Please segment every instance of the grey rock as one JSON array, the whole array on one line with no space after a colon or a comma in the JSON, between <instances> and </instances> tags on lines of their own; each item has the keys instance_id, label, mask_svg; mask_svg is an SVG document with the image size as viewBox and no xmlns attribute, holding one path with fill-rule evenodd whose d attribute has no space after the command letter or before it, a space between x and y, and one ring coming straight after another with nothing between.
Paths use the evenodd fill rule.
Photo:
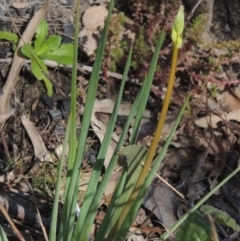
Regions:
<instances>
[{"instance_id":1,"label":"grey rock","mask_svg":"<svg viewBox=\"0 0 240 241\"><path fill-rule=\"evenodd\" d=\"M61 104L61 108L62 114L64 118L67 118L70 112L70 99L63 99Z\"/></svg>"},{"instance_id":2,"label":"grey rock","mask_svg":"<svg viewBox=\"0 0 240 241\"><path fill-rule=\"evenodd\" d=\"M53 110L49 110L49 113L53 121L57 121L62 119L62 114L60 110L56 110L52 109Z\"/></svg>"}]
</instances>

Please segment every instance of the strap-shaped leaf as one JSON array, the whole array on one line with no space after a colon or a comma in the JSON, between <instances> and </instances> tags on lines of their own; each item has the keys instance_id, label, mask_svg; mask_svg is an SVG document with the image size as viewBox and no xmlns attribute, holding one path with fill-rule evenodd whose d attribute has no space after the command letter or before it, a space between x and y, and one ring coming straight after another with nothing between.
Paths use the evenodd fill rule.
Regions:
<instances>
[{"instance_id":1,"label":"strap-shaped leaf","mask_svg":"<svg viewBox=\"0 0 240 241\"><path fill-rule=\"evenodd\" d=\"M129 198L137 181L142 169L142 162L146 157L147 153L147 149L145 147L138 145L131 145L122 149L119 154L125 156L128 168L127 169L127 177L125 185L122 193L116 205L115 211L112 217L111 222L109 225L108 230L110 230L118 219L121 214L123 209Z\"/></svg>"}]
</instances>

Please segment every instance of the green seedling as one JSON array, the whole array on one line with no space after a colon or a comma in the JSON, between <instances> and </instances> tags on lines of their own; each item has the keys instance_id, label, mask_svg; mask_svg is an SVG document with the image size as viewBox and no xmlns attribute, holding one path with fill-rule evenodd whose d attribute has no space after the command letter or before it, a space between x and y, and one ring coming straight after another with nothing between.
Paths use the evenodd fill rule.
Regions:
<instances>
[{"instance_id":1,"label":"green seedling","mask_svg":"<svg viewBox=\"0 0 240 241\"><path fill-rule=\"evenodd\" d=\"M0 40L5 40L13 42L13 50L15 50L16 49L19 38L17 35L8 31L0 31Z\"/></svg>"},{"instance_id":2,"label":"green seedling","mask_svg":"<svg viewBox=\"0 0 240 241\"><path fill-rule=\"evenodd\" d=\"M21 49L22 53L31 60L31 67L33 75L39 80L43 80L46 86L48 95L52 96L53 89L52 84L48 77L49 73L48 69L43 60L51 60L56 62L59 64L68 65L72 64L73 56L73 44L61 44L62 40L60 36L54 35L47 38L48 32L48 24L44 19L39 25L36 31L35 38L33 45L29 44L25 44Z\"/></svg>"},{"instance_id":3,"label":"green seedling","mask_svg":"<svg viewBox=\"0 0 240 241\"><path fill-rule=\"evenodd\" d=\"M61 44L62 40L60 36L54 35L47 38L48 32L48 24L44 19L39 25L36 31L35 38L33 45L26 43L21 49L21 50L25 57L29 58L31 61L31 67L33 75L39 80L43 80L46 86L48 95L52 97L53 89L52 84L48 77L49 73L48 69L43 60L51 60L63 65L71 65L73 60L73 44ZM15 50L19 39L18 35L15 34L8 31L0 31L0 40L5 40L13 42L13 50Z\"/></svg>"}]
</instances>

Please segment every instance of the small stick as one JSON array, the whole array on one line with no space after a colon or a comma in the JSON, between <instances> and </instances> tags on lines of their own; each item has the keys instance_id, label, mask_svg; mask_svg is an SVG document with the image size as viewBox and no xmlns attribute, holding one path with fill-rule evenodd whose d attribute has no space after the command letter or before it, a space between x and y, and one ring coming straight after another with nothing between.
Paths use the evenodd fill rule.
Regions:
<instances>
[{"instance_id":1,"label":"small stick","mask_svg":"<svg viewBox=\"0 0 240 241\"><path fill-rule=\"evenodd\" d=\"M186 198L171 185L164 179L159 175L156 173L155 172L155 176L158 178L167 186L181 198L184 199ZM151 168L148 169L151 171ZM141 164L144 165L144 163Z\"/></svg>"},{"instance_id":2,"label":"small stick","mask_svg":"<svg viewBox=\"0 0 240 241\"><path fill-rule=\"evenodd\" d=\"M0 209L4 216L8 222L13 231L19 239L21 241L25 241L24 237L22 235L15 225L11 219L9 215L3 206L3 205L0 204Z\"/></svg>"}]
</instances>

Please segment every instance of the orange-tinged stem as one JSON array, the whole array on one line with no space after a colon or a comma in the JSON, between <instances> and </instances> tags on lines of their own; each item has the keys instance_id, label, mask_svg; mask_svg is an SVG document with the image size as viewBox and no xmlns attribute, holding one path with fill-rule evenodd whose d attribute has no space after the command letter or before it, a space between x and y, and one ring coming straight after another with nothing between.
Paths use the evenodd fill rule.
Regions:
<instances>
[{"instance_id":1,"label":"orange-tinged stem","mask_svg":"<svg viewBox=\"0 0 240 241\"><path fill-rule=\"evenodd\" d=\"M130 197L123 210L123 211L115 225L114 225L107 238L106 237L106 241L112 241L120 228L126 217L132 205L144 183L147 176L153 159L155 155L158 144L166 117L171 98L175 77L177 63L178 55L178 49L175 44L174 47L171 68L168 82L168 86L161 113L160 118L158 122L154 137L151 145L144 165L140 175L137 181L133 191Z\"/></svg>"}]
</instances>

